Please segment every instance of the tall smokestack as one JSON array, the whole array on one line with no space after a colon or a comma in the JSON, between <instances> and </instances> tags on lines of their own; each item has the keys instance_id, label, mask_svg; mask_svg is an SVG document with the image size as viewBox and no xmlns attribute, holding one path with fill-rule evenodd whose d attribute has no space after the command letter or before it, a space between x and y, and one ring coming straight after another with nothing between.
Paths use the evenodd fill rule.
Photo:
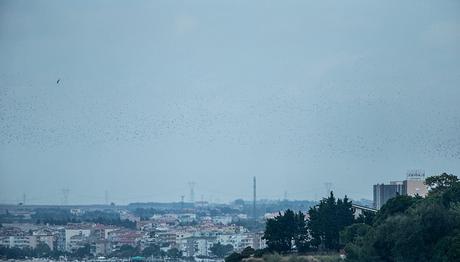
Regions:
<instances>
[{"instance_id":1,"label":"tall smokestack","mask_svg":"<svg viewBox=\"0 0 460 262\"><path fill-rule=\"evenodd\" d=\"M257 217L256 210L256 178L254 175L253 180L253 218L255 221Z\"/></svg>"},{"instance_id":2,"label":"tall smokestack","mask_svg":"<svg viewBox=\"0 0 460 262\"><path fill-rule=\"evenodd\" d=\"M195 202L195 191L194 193L195 182L190 182L188 183L190 190L190 202L193 203Z\"/></svg>"}]
</instances>

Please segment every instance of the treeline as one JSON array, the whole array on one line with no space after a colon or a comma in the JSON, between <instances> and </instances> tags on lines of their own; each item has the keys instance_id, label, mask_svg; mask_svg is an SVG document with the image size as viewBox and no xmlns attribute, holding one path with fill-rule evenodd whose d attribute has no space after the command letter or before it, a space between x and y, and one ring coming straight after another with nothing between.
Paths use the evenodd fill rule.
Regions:
<instances>
[{"instance_id":1,"label":"treeline","mask_svg":"<svg viewBox=\"0 0 460 262\"><path fill-rule=\"evenodd\" d=\"M11 215L8 211L4 214L0 215L0 223L26 222L38 224L63 225L67 225L69 223L79 223L84 222L118 226L132 229L136 229L136 223L128 220L121 219L119 213L111 210L107 210L101 211L102 210L86 211L85 213L78 215L72 214L68 208L40 208L34 210L35 212L30 218L26 219L25 218Z\"/></svg>"},{"instance_id":2,"label":"treeline","mask_svg":"<svg viewBox=\"0 0 460 262\"><path fill-rule=\"evenodd\" d=\"M145 257L168 258L178 258L182 257L182 253L178 249L174 248L171 249L166 252L160 249L158 245L153 244L141 250L140 246L123 245L117 249L113 251L107 256L115 258L126 258L124 259L140 256ZM91 252L91 248L89 244L84 245L86 246L81 247L68 255L73 258L82 259L93 258L93 254Z\"/></svg>"},{"instance_id":3,"label":"treeline","mask_svg":"<svg viewBox=\"0 0 460 262\"><path fill-rule=\"evenodd\" d=\"M141 220L147 220L153 216L157 214L161 214L166 213L162 210L158 210L153 208L137 208L133 210L133 212L134 214L140 217Z\"/></svg>"},{"instance_id":4,"label":"treeline","mask_svg":"<svg viewBox=\"0 0 460 262\"><path fill-rule=\"evenodd\" d=\"M53 209L39 209L32 217L33 221L37 224L64 225L71 223L79 223L84 222L118 226L132 229L136 229L136 223L125 219L120 219L120 215L116 212L98 211L100 210L92 211L88 211L81 215L74 215L70 213L70 210L66 209L59 209L55 208Z\"/></svg>"},{"instance_id":5,"label":"treeline","mask_svg":"<svg viewBox=\"0 0 460 262\"><path fill-rule=\"evenodd\" d=\"M460 183L457 177L445 173L441 175L427 178L426 183L430 189L428 196L424 198L419 197L401 196L391 199L380 209L372 224L368 225L362 224L355 224L346 228L341 234L341 238L348 261L453 261L460 261Z\"/></svg>"},{"instance_id":6,"label":"treeline","mask_svg":"<svg viewBox=\"0 0 460 262\"><path fill-rule=\"evenodd\" d=\"M106 225L110 225L123 227L131 229L135 229L136 227L136 223L126 219L124 220L123 220L119 218L114 218L116 219L111 218L97 217L99 218L89 219L80 219L76 218L66 219L57 219L51 218L40 220L36 220L36 223L39 224L61 225L66 225L69 223L80 223L84 222L101 224Z\"/></svg>"},{"instance_id":7,"label":"treeline","mask_svg":"<svg viewBox=\"0 0 460 262\"><path fill-rule=\"evenodd\" d=\"M16 259L39 258L43 258L58 259L63 256L70 258L83 260L94 257L91 251L91 246L87 244L77 249L73 252L64 252L50 249L48 245L44 243L39 243L35 249L27 248L21 248L13 247L15 248L0 247L0 259ZM151 245L142 250L141 250L139 246L134 247L129 245L123 245L118 249L113 251L108 257L121 258L129 258L137 256L150 257L162 258L177 259L182 257L181 251L176 248L172 248L165 252L157 245Z\"/></svg>"},{"instance_id":8,"label":"treeline","mask_svg":"<svg viewBox=\"0 0 460 262\"><path fill-rule=\"evenodd\" d=\"M263 237L266 241L268 248L264 250L257 250L253 256L260 255L264 253L299 254L314 252L345 252L347 261L453 261L460 261L460 182L456 176L444 173L438 176L429 177L425 181L430 190L427 197L398 196L388 201L376 214L366 212L358 218L354 218L351 202L347 198L341 199L336 199L331 191L330 197L321 200L319 204L310 208L306 220L303 213L288 210L272 219L268 219ZM244 257L236 252L227 257L225 261L240 261Z\"/></svg>"},{"instance_id":9,"label":"treeline","mask_svg":"<svg viewBox=\"0 0 460 262\"><path fill-rule=\"evenodd\" d=\"M311 207L308 211L308 219L305 219L305 215L301 212L295 213L289 209L282 214L281 213L276 217L267 221L263 239L265 239L268 247L268 251L280 253L299 252L305 252L321 250L335 250L340 248L339 238L339 234L345 227L357 222L354 218L351 201L347 197L336 199L332 191L329 197L321 200L318 205ZM359 221L364 221L366 217L360 217Z\"/></svg>"},{"instance_id":10,"label":"treeline","mask_svg":"<svg viewBox=\"0 0 460 262\"><path fill-rule=\"evenodd\" d=\"M15 247L11 248L0 246L0 258L5 259L14 259L37 258L50 258L57 259L62 256L66 253L54 250L51 250L47 244L43 243L38 243L36 249L28 248L21 248Z\"/></svg>"},{"instance_id":11,"label":"treeline","mask_svg":"<svg viewBox=\"0 0 460 262\"><path fill-rule=\"evenodd\" d=\"M162 258L177 259L183 256L181 251L176 248L172 248L167 251L161 250L160 246L156 245L157 244L153 244L141 250L139 246L135 247L128 245L123 245L117 250L111 253L109 257L122 258L128 258L137 256L148 257Z\"/></svg>"},{"instance_id":12,"label":"treeline","mask_svg":"<svg viewBox=\"0 0 460 262\"><path fill-rule=\"evenodd\" d=\"M122 258L126 259L134 257L148 257L163 258L176 259L182 257L182 252L176 248L170 249L166 252L160 249L158 245L153 244L141 250L140 246L123 245L109 254L108 257L117 258ZM85 259L86 258L92 258L93 256L90 251L90 247L88 243L87 245L78 249L72 254L71 254L73 258Z\"/></svg>"},{"instance_id":13,"label":"treeline","mask_svg":"<svg viewBox=\"0 0 460 262\"><path fill-rule=\"evenodd\" d=\"M263 237L268 247L264 250L256 250L246 249L246 251L241 253L233 253L226 257L225 261L230 262L237 262L242 260L251 256L260 257L267 253L278 253L282 254L301 253L323 250L336 250L340 248L339 237L339 232L346 227L358 221L364 221L369 220L372 214L365 214L369 217L363 216L355 220L352 209L352 203L347 197L336 199L332 191L329 197L323 199L315 206L310 207L308 211L308 220L302 212L295 212L289 209L272 219L266 220L265 231Z\"/></svg>"}]
</instances>

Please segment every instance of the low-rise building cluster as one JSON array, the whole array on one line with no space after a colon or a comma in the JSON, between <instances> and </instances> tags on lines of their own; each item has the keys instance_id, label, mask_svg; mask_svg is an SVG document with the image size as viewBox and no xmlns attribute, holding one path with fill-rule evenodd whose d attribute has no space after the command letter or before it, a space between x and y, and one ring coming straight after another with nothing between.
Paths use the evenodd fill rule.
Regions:
<instances>
[{"instance_id":1,"label":"low-rise building cluster","mask_svg":"<svg viewBox=\"0 0 460 262\"><path fill-rule=\"evenodd\" d=\"M234 251L241 251L248 246L257 249L266 248L265 243L262 239L263 232L256 233L250 232L245 228L234 224L233 220L238 218L230 215L212 216L198 216L193 213L171 213L157 214L147 219L142 220L128 210L124 210L119 213L126 219L136 222L136 229L130 229L125 227L92 223L69 223L65 225L34 224L28 223L4 223L0 229L0 246L10 248L26 248L35 249L41 243L45 244L52 250L56 250L65 253L74 253L81 249L89 246L91 255L96 256L110 256L123 246L129 246L134 247L141 252L148 247L155 245L165 252L174 248L182 252L183 257L212 257L211 247L216 244L231 245Z\"/></svg>"}]
</instances>

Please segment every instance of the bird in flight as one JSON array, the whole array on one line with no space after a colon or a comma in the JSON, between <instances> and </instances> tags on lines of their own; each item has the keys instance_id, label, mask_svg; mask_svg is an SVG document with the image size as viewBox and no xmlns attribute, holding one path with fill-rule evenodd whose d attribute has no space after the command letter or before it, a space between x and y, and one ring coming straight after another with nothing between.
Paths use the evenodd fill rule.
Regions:
<instances>
[{"instance_id":1,"label":"bird in flight","mask_svg":"<svg viewBox=\"0 0 460 262\"><path fill-rule=\"evenodd\" d=\"M56 84L59 84L61 79L59 78L56 82Z\"/></svg>"}]
</instances>

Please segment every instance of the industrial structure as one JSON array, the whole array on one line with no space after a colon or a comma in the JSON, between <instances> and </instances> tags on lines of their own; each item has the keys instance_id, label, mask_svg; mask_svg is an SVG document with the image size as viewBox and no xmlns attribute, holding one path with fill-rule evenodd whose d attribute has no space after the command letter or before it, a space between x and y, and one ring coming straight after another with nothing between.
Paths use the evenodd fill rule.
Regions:
<instances>
[{"instance_id":1,"label":"industrial structure","mask_svg":"<svg viewBox=\"0 0 460 262\"><path fill-rule=\"evenodd\" d=\"M392 181L388 184L377 184L373 186L373 196L374 208L379 209L390 199L398 195L419 196L424 197L427 195L428 191L427 187L424 182L425 178L425 173L421 170L412 170L407 172L406 180L402 181Z\"/></svg>"},{"instance_id":2,"label":"industrial structure","mask_svg":"<svg viewBox=\"0 0 460 262\"><path fill-rule=\"evenodd\" d=\"M254 175L253 180L253 219L255 220L257 219L256 202L256 178Z\"/></svg>"}]
</instances>

